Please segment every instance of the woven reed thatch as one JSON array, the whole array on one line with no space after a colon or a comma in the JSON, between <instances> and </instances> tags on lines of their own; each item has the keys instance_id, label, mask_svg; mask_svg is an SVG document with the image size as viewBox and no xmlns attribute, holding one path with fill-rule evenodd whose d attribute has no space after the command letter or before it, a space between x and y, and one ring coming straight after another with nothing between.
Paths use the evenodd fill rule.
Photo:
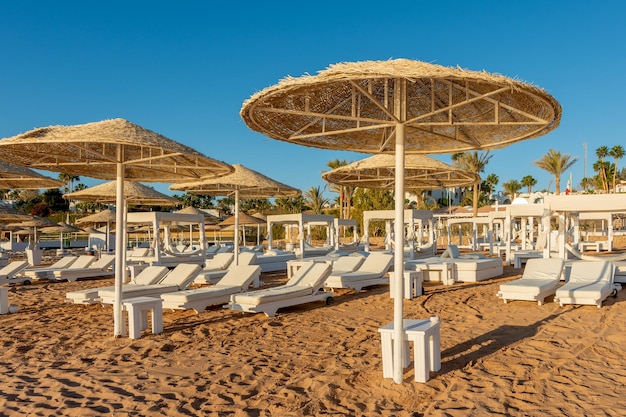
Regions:
<instances>
[{"instance_id":1,"label":"woven reed thatch","mask_svg":"<svg viewBox=\"0 0 626 417\"><path fill-rule=\"evenodd\" d=\"M199 215L197 214L204 216L205 225L207 223L213 223L219 220L218 217L204 211L200 209L193 207L189 206L182 209L175 211L176 213L187 214L192 214Z\"/></svg>"},{"instance_id":2,"label":"woven reed thatch","mask_svg":"<svg viewBox=\"0 0 626 417\"><path fill-rule=\"evenodd\" d=\"M430 190L443 188L468 186L473 184L479 179L478 175L457 168L425 155L411 154L405 156L404 186L408 189ZM395 155L379 154L332 170L322 174L322 178L328 182L346 186L356 186L364 188L387 189L393 189L395 184Z\"/></svg>"},{"instance_id":3,"label":"woven reed thatch","mask_svg":"<svg viewBox=\"0 0 626 417\"><path fill-rule=\"evenodd\" d=\"M114 223L116 220L116 212L112 210L108 209L76 220L76 224L84 224L105 223Z\"/></svg>"},{"instance_id":4,"label":"woven reed thatch","mask_svg":"<svg viewBox=\"0 0 626 417\"><path fill-rule=\"evenodd\" d=\"M521 140L538 137L555 129L560 124L561 106L553 97L538 87L500 75L447 67L406 59L335 64L315 75L307 75L296 78L288 77L278 83L255 94L243 103L240 115L249 127L272 138L307 146L370 153L395 153L395 134L398 123L405 126L405 153L452 153L475 149L496 149Z\"/></svg>"},{"instance_id":5,"label":"woven reed thatch","mask_svg":"<svg viewBox=\"0 0 626 417\"><path fill-rule=\"evenodd\" d=\"M64 182L40 174L30 169L4 161L0 161L0 188L9 189L32 189L55 188L63 186Z\"/></svg>"},{"instance_id":6,"label":"woven reed thatch","mask_svg":"<svg viewBox=\"0 0 626 417\"><path fill-rule=\"evenodd\" d=\"M29 219L9 224L10 226L27 227L41 228L43 227L54 226L57 224L46 218L34 216L29 216Z\"/></svg>"},{"instance_id":7,"label":"woven reed thatch","mask_svg":"<svg viewBox=\"0 0 626 417\"><path fill-rule=\"evenodd\" d=\"M64 172L68 174L111 180L117 179L117 163L125 165L124 179L151 182L170 182L176 180L189 180L207 176L228 174L233 170L228 164L209 158L190 148L147 129L122 119L112 119L103 121L71 126L54 126L39 128L0 141L0 158L24 166Z\"/></svg>"},{"instance_id":8,"label":"woven reed thatch","mask_svg":"<svg viewBox=\"0 0 626 417\"><path fill-rule=\"evenodd\" d=\"M145 205L172 206L180 203L179 201L152 188L136 182L124 181L124 198L128 203ZM82 201L89 201L103 203L115 203L116 199L116 191L117 181L112 181L92 187L70 193L64 195L64 198Z\"/></svg>"},{"instance_id":9,"label":"woven reed thatch","mask_svg":"<svg viewBox=\"0 0 626 417\"><path fill-rule=\"evenodd\" d=\"M240 226L243 225L262 225L266 224L266 221L253 216L247 214L243 212L238 213L239 218L238 222ZM230 226L235 224L235 216L230 216L223 221L218 224L223 227Z\"/></svg>"},{"instance_id":10,"label":"woven reed thatch","mask_svg":"<svg viewBox=\"0 0 626 417\"><path fill-rule=\"evenodd\" d=\"M83 230L75 226L68 224L64 222L60 222L55 225L42 228L40 230L41 233L72 233L83 232Z\"/></svg>"},{"instance_id":11,"label":"woven reed thatch","mask_svg":"<svg viewBox=\"0 0 626 417\"><path fill-rule=\"evenodd\" d=\"M179 190L186 191L190 193L214 195L231 195L238 191L240 198L258 198L281 197L296 197L300 195L301 191L292 187L271 179L264 175L238 164L233 164L234 171L230 174L217 178L209 178L198 181L179 183L175 183L169 187L172 190Z\"/></svg>"},{"instance_id":12,"label":"woven reed thatch","mask_svg":"<svg viewBox=\"0 0 626 417\"><path fill-rule=\"evenodd\" d=\"M0 203L0 221L6 222L27 220L33 218L29 215L18 211L11 207L6 206Z\"/></svg>"}]
</instances>

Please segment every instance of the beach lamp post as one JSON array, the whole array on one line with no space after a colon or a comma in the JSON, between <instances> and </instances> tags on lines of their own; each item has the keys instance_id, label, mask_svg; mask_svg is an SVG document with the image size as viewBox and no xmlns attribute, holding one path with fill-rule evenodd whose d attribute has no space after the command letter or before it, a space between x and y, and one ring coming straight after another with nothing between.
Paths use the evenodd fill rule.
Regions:
<instances>
[{"instance_id":1,"label":"beach lamp post","mask_svg":"<svg viewBox=\"0 0 626 417\"><path fill-rule=\"evenodd\" d=\"M405 153L436 154L500 148L519 141L544 135L557 127L561 117L561 107L553 97L538 87L499 75L442 66L406 59L335 64L315 75L285 78L275 85L259 91L243 103L240 114L246 124L252 129L275 139L311 147L377 154L395 154L395 241L394 270L403 271L403 220ZM397 284L394 290L394 339L403 340L403 287ZM402 343L395 343L393 350L393 381L402 383Z\"/></svg>"},{"instance_id":2,"label":"beach lamp post","mask_svg":"<svg viewBox=\"0 0 626 417\"><path fill-rule=\"evenodd\" d=\"M124 237L125 221L123 214L125 180L137 182L168 182L197 179L206 176L223 175L232 172L232 166L208 157L184 145L123 119L112 119L98 122L69 126L53 126L38 128L16 136L0 140L0 159L31 168L42 169L107 180L116 180L116 243L114 325L114 337L122 336L123 325L121 300L125 253Z\"/></svg>"}]
</instances>

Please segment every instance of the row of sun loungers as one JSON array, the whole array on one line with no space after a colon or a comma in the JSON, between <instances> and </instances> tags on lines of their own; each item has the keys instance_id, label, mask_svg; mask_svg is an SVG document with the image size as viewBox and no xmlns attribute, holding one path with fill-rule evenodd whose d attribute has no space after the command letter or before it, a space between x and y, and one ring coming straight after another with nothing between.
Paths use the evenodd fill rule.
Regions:
<instances>
[{"instance_id":1,"label":"row of sun loungers","mask_svg":"<svg viewBox=\"0 0 626 417\"><path fill-rule=\"evenodd\" d=\"M528 259L522 278L502 284L497 294L505 303L509 300L520 300L537 301L538 305L542 305L547 297L554 295L554 301L561 305L572 304L595 305L599 308L609 295L615 296L622 287L618 284L614 284L614 265L608 261L577 261L572 263L568 281L564 285L559 285L564 273L564 260L555 258Z\"/></svg>"}]
</instances>

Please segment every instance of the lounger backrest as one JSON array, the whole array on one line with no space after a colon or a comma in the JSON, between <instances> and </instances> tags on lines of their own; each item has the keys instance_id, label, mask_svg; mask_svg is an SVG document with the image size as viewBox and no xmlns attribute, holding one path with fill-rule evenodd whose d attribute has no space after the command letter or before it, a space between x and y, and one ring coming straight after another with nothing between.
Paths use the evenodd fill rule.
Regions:
<instances>
[{"instance_id":1,"label":"lounger backrest","mask_svg":"<svg viewBox=\"0 0 626 417\"><path fill-rule=\"evenodd\" d=\"M240 287L247 286L246 283L247 282L248 286L256 274L260 273L260 266L256 265L231 265L228 270L228 272L214 285L219 286L235 286Z\"/></svg>"},{"instance_id":2,"label":"lounger backrest","mask_svg":"<svg viewBox=\"0 0 626 417\"><path fill-rule=\"evenodd\" d=\"M207 249L205 253L208 254L213 254L217 253L220 247L219 245L212 245Z\"/></svg>"},{"instance_id":3,"label":"lounger backrest","mask_svg":"<svg viewBox=\"0 0 626 417\"><path fill-rule=\"evenodd\" d=\"M252 265L256 259L256 253L252 252L243 252L239 254L238 259L238 264L239 266Z\"/></svg>"},{"instance_id":4,"label":"lounger backrest","mask_svg":"<svg viewBox=\"0 0 626 417\"><path fill-rule=\"evenodd\" d=\"M129 258L135 257L144 257L148 256L150 248L136 248L130 253L128 255Z\"/></svg>"},{"instance_id":5,"label":"lounger backrest","mask_svg":"<svg viewBox=\"0 0 626 417\"><path fill-rule=\"evenodd\" d=\"M234 259L234 253L217 253L214 257L206 262L206 269L225 269L231 264Z\"/></svg>"},{"instance_id":6,"label":"lounger backrest","mask_svg":"<svg viewBox=\"0 0 626 417\"><path fill-rule=\"evenodd\" d=\"M457 245L448 245L448 246L441 255L441 258L459 258L460 256L460 252Z\"/></svg>"},{"instance_id":7,"label":"lounger backrest","mask_svg":"<svg viewBox=\"0 0 626 417\"><path fill-rule=\"evenodd\" d=\"M361 256L340 256L333 261L332 267L332 271L353 271L357 269L364 261L365 257Z\"/></svg>"},{"instance_id":8,"label":"lounger backrest","mask_svg":"<svg viewBox=\"0 0 626 417\"><path fill-rule=\"evenodd\" d=\"M93 256L87 255L80 255L71 265L71 269L78 268L86 268L90 266L97 259Z\"/></svg>"},{"instance_id":9,"label":"lounger backrest","mask_svg":"<svg viewBox=\"0 0 626 417\"><path fill-rule=\"evenodd\" d=\"M217 253L232 253L234 249L234 247L229 245L224 245L226 246L220 246L217 251Z\"/></svg>"},{"instance_id":10,"label":"lounger backrest","mask_svg":"<svg viewBox=\"0 0 626 417\"><path fill-rule=\"evenodd\" d=\"M103 255L96 261L95 261L89 265L89 268L106 270L111 267L115 261L115 255Z\"/></svg>"},{"instance_id":11,"label":"lounger backrest","mask_svg":"<svg viewBox=\"0 0 626 417\"><path fill-rule=\"evenodd\" d=\"M157 284L170 270L165 266L148 266L135 276L133 283L136 285L148 285Z\"/></svg>"},{"instance_id":12,"label":"lounger backrest","mask_svg":"<svg viewBox=\"0 0 626 417\"><path fill-rule=\"evenodd\" d=\"M65 256L63 257L53 264L45 268L56 269L66 268L69 266L78 259L78 257L71 255L73 256Z\"/></svg>"},{"instance_id":13,"label":"lounger backrest","mask_svg":"<svg viewBox=\"0 0 626 417\"><path fill-rule=\"evenodd\" d=\"M370 253L361 265L357 270L358 271L366 272L370 273L385 274L390 267L393 260L393 255L384 253Z\"/></svg>"},{"instance_id":14,"label":"lounger backrest","mask_svg":"<svg viewBox=\"0 0 626 417\"><path fill-rule=\"evenodd\" d=\"M572 264L568 282L609 282L609 283L613 282L614 267L612 263L608 261L574 261Z\"/></svg>"},{"instance_id":15,"label":"lounger backrest","mask_svg":"<svg viewBox=\"0 0 626 417\"><path fill-rule=\"evenodd\" d=\"M179 264L166 275L159 283L161 285L174 285L178 286L180 290L187 288L202 269L199 265L186 263Z\"/></svg>"},{"instance_id":16,"label":"lounger backrest","mask_svg":"<svg viewBox=\"0 0 626 417\"><path fill-rule=\"evenodd\" d=\"M4 267L0 269L0 276L12 277L12 276L25 269L29 266L29 261L13 261Z\"/></svg>"},{"instance_id":17,"label":"lounger backrest","mask_svg":"<svg viewBox=\"0 0 626 417\"><path fill-rule=\"evenodd\" d=\"M308 261L300 266L295 272L285 285L286 286L292 286L299 285L300 282L305 276L315 263L312 259L310 262Z\"/></svg>"},{"instance_id":18,"label":"lounger backrest","mask_svg":"<svg viewBox=\"0 0 626 417\"><path fill-rule=\"evenodd\" d=\"M561 276L564 266L564 260L559 258L536 258L532 259L528 259L525 266L523 274L523 279L551 279L556 281L560 281Z\"/></svg>"},{"instance_id":19,"label":"lounger backrest","mask_svg":"<svg viewBox=\"0 0 626 417\"><path fill-rule=\"evenodd\" d=\"M329 263L323 262L315 262L309 270L300 279L297 284L299 286L307 286L313 288L317 288L321 286L326 279L330 274L332 267Z\"/></svg>"}]
</instances>

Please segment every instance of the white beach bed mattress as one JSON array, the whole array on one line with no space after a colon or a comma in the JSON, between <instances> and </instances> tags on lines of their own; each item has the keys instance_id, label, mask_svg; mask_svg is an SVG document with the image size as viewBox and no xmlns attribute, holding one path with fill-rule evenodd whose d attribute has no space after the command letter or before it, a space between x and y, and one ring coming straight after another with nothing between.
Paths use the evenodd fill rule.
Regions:
<instances>
[{"instance_id":1,"label":"white beach bed mattress","mask_svg":"<svg viewBox=\"0 0 626 417\"><path fill-rule=\"evenodd\" d=\"M291 299L304 296L311 295L313 291L312 287L308 286L290 286L288 287L278 288L278 287L265 290L254 291L242 294L232 295L234 296L230 300L240 304L252 304L254 305L263 303L280 301L286 299Z\"/></svg>"},{"instance_id":2,"label":"white beach bed mattress","mask_svg":"<svg viewBox=\"0 0 626 417\"><path fill-rule=\"evenodd\" d=\"M552 279L520 279L511 282L505 283L500 285L500 291L508 293L525 293L532 294L541 293L555 287L559 283Z\"/></svg>"},{"instance_id":3,"label":"white beach bed mattress","mask_svg":"<svg viewBox=\"0 0 626 417\"><path fill-rule=\"evenodd\" d=\"M457 259L453 259L455 266L457 281L468 282L476 282L499 276L503 274L503 264L501 258L468 259Z\"/></svg>"},{"instance_id":4,"label":"white beach bed mattress","mask_svg":"<svg viewBox=\"0 0 626 417\"><path fill-rule=\"evenodd\" d=\"M218 286L207 287L171 292L172 293L161 294L161 298L166 299L169 303L174 303L178 302L182 303L206 299L208 294L211 298L223 295L229 295L239 292L240 288L229 286L221 288ZM228 299L223 302L226 303Z\"/></svg>"}]
</instances>

